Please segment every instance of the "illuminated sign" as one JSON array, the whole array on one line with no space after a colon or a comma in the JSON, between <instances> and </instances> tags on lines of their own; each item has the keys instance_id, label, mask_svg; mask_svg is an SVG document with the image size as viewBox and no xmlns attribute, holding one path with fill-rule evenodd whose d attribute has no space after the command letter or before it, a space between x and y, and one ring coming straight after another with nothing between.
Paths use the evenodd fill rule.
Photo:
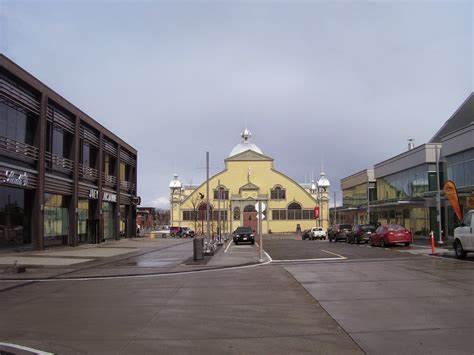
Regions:
<instances>
[{"instance_id":1,"label":"illuminated sign","mask_svg":"<svg viewBox=\"0 0 474 355\"><path fill-rule=\"evenodd\" d=\"M26 172L21 173L11 170L6 170L3 182L6 183L14 185L23 186L27 186L28 184L28 176Z\"/></svg>"},{"instance_id":2,"label":"illuminated sign","mask_svg":"<svg viewBox=\"0 0 474 355\"><path fill-rule=\"evenodd\" d=\"M89 198L94 199L98 199L99 195L99 194L98 190L94 189L90 189L89 192Z\"/></svg>"},{"instance_id":3,"label":"illuminated sign","mask_svg":"<svg viewBox=\"0 0 474 355\"><path fill-rule=\"evenodd\" d=\"M112 193L106 192L104 190L103 195L103 201L113 202L117 202L117 195Z\"/></svg>"}]
</instances>

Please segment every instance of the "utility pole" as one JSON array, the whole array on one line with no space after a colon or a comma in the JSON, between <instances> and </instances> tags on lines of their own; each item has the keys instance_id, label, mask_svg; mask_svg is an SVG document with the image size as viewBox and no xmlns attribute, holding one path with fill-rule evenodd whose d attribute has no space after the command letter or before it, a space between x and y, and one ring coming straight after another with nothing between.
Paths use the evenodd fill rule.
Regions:
<instances>
[{"instance_id":1,"label":"utility pole","mask_svg":"<svg viewBox=\"0 0 474 355\"><path fill-rule=\"evenodd\" d=\"M259 200L258 205L258 222L259 242L259 247L260 245L259 252L259 261L262 262L263 262L263 248L262 229L262 220L264 215L263 212L262 208L262 204L261 200Z\"/></svg>"},{"instance_id":2,"label":"utility pole","mask_svg":"<svg viewBox=\"0 0 474 355\"><path fill-rule=\"evenodd\" d=\"M206 152L206 213L207 233L207 237L209 241L211 239L210 230L210 214L209 195L209 152Z\"/></svg>"},{"instance_id":3,"label":"utility pole","mask_svg":"<svg viewBox=\"0 0 474 355\"><path fill-rule=\"evenodd\" d=\"M337 217L336 202L336 191L334 191L334 225L338 224L337 223Z\"/></svg>"},{"instance_id":4,"label":"utility pole","mask_svg":"<svg viewBox=\"0 0 474 355\"><path fill-rule=\"evenodd\" d=\"M369 224L371 223L370 218L370 183L368 179L367 186L367 224Z\"/></svg>"},{"instance_id":5,"label":"utility pole","mask_svg":"<svg viewBox=\"0 0 474 355\"><path fill-rule=\"evenodd\" d=\"M436 194L437 206L437 216L438 226L439 240L439 244L443 244L442 235L441 211L441 204L440 183L440 171L439 166L440 152L440 148L437 144L436 149L436 168L437 184L436 188L437 192Z\"/></svg>"}]
</instances>

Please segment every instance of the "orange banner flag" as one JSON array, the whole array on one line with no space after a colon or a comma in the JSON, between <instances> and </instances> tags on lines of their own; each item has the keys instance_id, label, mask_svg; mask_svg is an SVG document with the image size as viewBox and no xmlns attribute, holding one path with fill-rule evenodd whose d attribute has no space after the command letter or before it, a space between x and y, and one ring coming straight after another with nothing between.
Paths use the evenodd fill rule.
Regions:
<instances>
[{"instance_id":1,"label":"orange banner flag","mask_svg":"<svg viewBox=\"0 0 474 355\"><path fill-rule=\"evenodd\" d=\"M463 219L463 213L460 206L459 199L455 183L453 181L449 180L445 183L444 187L444 191L445 195L449 201L457 216L460 221L464 220Z\"/></svg>"}]
</instances>

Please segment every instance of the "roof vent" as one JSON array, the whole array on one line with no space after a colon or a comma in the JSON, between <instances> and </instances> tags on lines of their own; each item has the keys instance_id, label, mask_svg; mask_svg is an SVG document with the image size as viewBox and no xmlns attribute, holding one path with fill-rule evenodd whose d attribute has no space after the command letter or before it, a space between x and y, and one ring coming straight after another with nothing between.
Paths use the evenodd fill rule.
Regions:
<instances>
[{"instance_id":1,"label":"roof vent","mask_svg":"<svg viewBox=\"0 0 474 355\"><path fill-rule=\"evenodd\" d=\"M415 145L414 140L413 138L408 138L408 150L410 150L414 149Z\"/></svg>"}]
</instances>

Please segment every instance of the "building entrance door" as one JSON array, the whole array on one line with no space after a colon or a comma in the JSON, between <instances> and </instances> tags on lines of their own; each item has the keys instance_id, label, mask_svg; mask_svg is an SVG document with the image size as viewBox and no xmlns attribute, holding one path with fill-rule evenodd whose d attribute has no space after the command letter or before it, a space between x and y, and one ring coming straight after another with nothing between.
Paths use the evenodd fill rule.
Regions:
<instances>
[{"instance_id":1,"label":"building entrance door","mask_svg":"<svg viewBox=\"0 0 474 355\"><path fill-rule=\"evenodd\" d=\"M257 217L257 213L254 206L252 205L248 205L244 208L243 215L243 226L246 227L250 227L255 235L256 232L257 234L257 225L258 221Z\"/></svg>"}]
</instances>

